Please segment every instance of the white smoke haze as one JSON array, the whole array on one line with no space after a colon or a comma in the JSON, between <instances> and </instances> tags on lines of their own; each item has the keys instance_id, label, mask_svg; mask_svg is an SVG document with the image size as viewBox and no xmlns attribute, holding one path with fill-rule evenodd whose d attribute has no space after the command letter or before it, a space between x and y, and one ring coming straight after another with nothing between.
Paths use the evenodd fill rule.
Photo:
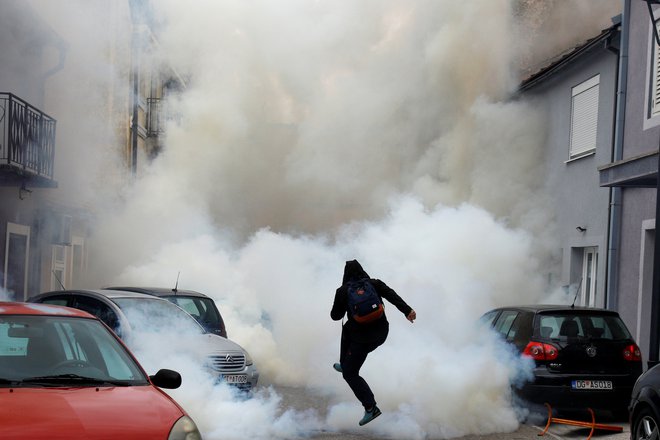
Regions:
<instances>
[{"instance_id":1,"label":"white smoke haze","mask_svg":"<svg viewBox=\"0 0 660 440\"><path fill-rule=\"evenodd\" d=\"M471 194L471 185L464 186L455 179L467 180L483 146L471 145L479 124L474 119L474 104L481 95L489 99L502 99L516 83L508 62L516 43L502 30L513 26L508 2L394 2L314 4L294 0L285 5L266 2L230 3L200 2L198 8L182 7L179 2L158 3L169 25L162 41L163 54L170 63L187 67L193 75L183 103L185 119L181 129L170 129L169 143L189 147L170 152L172 161L183 165L195 161L197 189L213 200L211 214L225 226L247 234L263 226L291 232L320 232L357 218L376 218L385 212L389 195L398 191L408 192L417 180L430 180L434 187L419 195L435 205L439 196L454 204ZM429 163L428 157L449 153L457 158L448 157ZM199 163L198 151L210 160ZM482 32L475 32L475 24L479 22Z\"/></svg>"},{"instance_id":2,"label":"white smoke haze","mask_svg":"<svg viewBox=\"0 0 660 440\"><path fill-rule=\"evenodd\" d=\"M151 311L140 306L135 306L125 310L130 322L137 325L130 330L124 329L124 339L150 375L163 368L173 369L182 375L182 386L177 390L166 390L193 416L206 438L292 438L301 437L322 425L316 413L309 411L282 411L280 397L269 388L261 387L251 399L226 384L216 384L215 379L203 366L209 349L208 345L200 342L217 336L203 335L194 321L182 320L180 316L158 315L155 320ZM167 325L164 320L171 321Z\"/></svg>"},{"instance_id":3,"label":"white smoke haze","mask_svg":"<svg viewBox=\"0 0 660 440\"><path fill-rule=\"evenodd\" d=\"M316 414L303 414L278 407L278 396L270 391L258 393L249 404L238 398L235 405L227 403L229 390L202 391L212 388L206 381L172 393L207 432L222 432L217 438L281 438L290 438L321 429L354 430L361 410L343 380L330 366L338 359L340 323L328 319L334 291L341 281L344 260L357 257L372 276L382 278L418 310L419 318L413 326L393 307L387 308L392 331L386 344L370 356L363 371L375 391L379 405L389 415L384 422L368 429L395 437L405 428L411 438L442 438L515 429L519 419L510 402L510 381L529 372L529 366L503 349L492 335L476 325L477 316L494 305L519 301L534 302L542 298L543 286L535 260L529 258L533 241L529 233L504 227L485 211L470 205L425 209L417 199L405 197L392 204L389 215L381 221L352 224L336 236L333 243L320 236L293 236L262 229L240 250L225 250L209 234L167 245L144 265L128 267L117 279L121 282L151 284L173 279L179 269L182 274L178 286L202 291L215 297L225 319L229 336L250 351L262 375L261 383L304 387L331 400L326 419ZM159 360L159 367L167 366L161 354L144 351L148 344L138 351L138 358ZM245 415L246 421L226 427L221 421L235 420L235 411L257 411ZM185 362L173 362L189 381L200 374L185 368ZM256 423L252 417L269 419L269 423ZM476 241L481 246L465 246Z\"/></svg>"},{"instance_id":4,"label":"white smoke haze","mask_svg":"<svg viewBox=\"0 0 660 440\"><path fill-rule=\"evenodd\" d=\"M128 9L119 2L69 0L65 1L25 0L58 36L63 45L59 47L59 42L44 47L47 64L43 69L53 69L54 73L46 78L45 107L57 121L57 139L55 167L54 175L59 188L47 190L51 197L55 195L67 203L90 206L105 203L116 194L117 177L125 173L121 158L117 154L117 112L128 109L128 85L122 88L119 78L128 71L129 51L129 40L118 36L130 35L130 22L128 18ZM58 65L59 55L63 55L62 64Z\"/></svg>"},{"instance_id":5,"label":"white smoke haze","mask_svg":"<svg viewBox=\"0 0 660 440\"><path fill-rule=\"evenodd\" d=\"M516 5L516 10L521 22L518 38L521 45L520 52L521 66L526 72L531 73L547 63L550 58L554 59L581 43L597 35L602 30L612 25L611 18L621 14L622 1L618 0L599 0L595 2L588 0L517 0Z\"/></svg>"},{"instance_id":6,"label":"white smoke haze","mask_svg":"<svg viewBox=\"0 0 660 440\"><path fill-rule=\"evenodd\" d=\"M583 22L609 24L609 9L586 8L583 2L556 2L547 21L533 22L547 6L538 3L498 0L334 1L159 1L152 4L162 21L159 60L176 67L189 81L185 92L171 100L182 119L168 126L165 149L127 190L102 185L116 170L112 161L72 135L66 137L89 173L69 175L75 189L87 178L93 191L75 193L96 207L102 220L95 229L90 288L113 284L172 286L180 272L179 288L199 290L215 298L223 314L230 337L249 351L261 373L261 387L251 399L238 398L226 385L216 386L190 357L163 357L142 343L135 352L151 374L154 367L173 366L185 376L182 389L170 391L210 439L295 438L308 436L319 430L356 431L361 408L340 375L330 365L338 360L340 325L328 315L346 260L357 258L371 276L383 279L419 313L413 326L392 306L386 308L391 329L388 341L368 358L362 372L372 387L384 416L359 430L396 438L443 438L516 430L520 417L511 401L510 383L528 378L529 366L476 324L480 314L499 304L543 302L556 286L546 285L554 250L552 218L545 208L540 162L545 133L543 115L525 101L506 101L518 82L519 63L528 56L530 36L550 46L557 19L568 28L580 30ZM330 402L325 414L288 409L275 390L277 386L300 386ZM65 31L75 65L97 44L88 26L71 24ZM110 65L93 72L85 69L75 98L119 78L120 66ZM99 149L113 143L95 113L74 102L66 120L84 116ZM107 2L70 2L84 15L102 11ZM30 2L57 16L55 2ZM119 189L125 204L107 203L107 197Z\"/></svg>"}]
</instances>

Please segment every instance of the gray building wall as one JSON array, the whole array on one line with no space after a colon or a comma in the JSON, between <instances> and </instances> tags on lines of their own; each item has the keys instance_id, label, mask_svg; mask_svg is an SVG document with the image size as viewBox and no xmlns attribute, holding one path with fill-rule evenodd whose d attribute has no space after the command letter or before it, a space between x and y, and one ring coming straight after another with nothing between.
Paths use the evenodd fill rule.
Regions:
<instances>
[{"instance_id":1,"label":"gray building wall","mask_svg":"<svg viewBox=\"0 0 660 440\"><path fill-rule=\"evenodd\" d=\"M624 144L623 155L624 159L651 152L657 152L660 139L660 115L652 119L647 118L652 57L652 36L650 19L646 3L640 0L631 1L631 9L629 26L630 34L630 40L628 48L629 61L627 100L625 118Z\"/></svg>"},{"instance_id":2,"label":"gray building wall","mask_svg":"<svg viewBox=\"0 0 660 440\"><path fill-rule=\"evenodd\" d=\"M622 191L619 254L618 264L619 280L618 285L613 287L618 298L618 310L633 333L642 351L644 359L648 360L649 346L649 332L653 250L655 231L655 212L656 194L654 188L624 187ZM648 119L650 85L652 38L650 19L646 2L639 0L629 1L630 11L627 25L629 30L628 65L624 130L621 162L629 162L642 155L653 155L649 158L657 170L657 154L660 135L660 117Z\"/></svg>"},{"instance_id":3,"label":"gray building wall","mask_svg":"<svg viewBox=\"0 0 660 440\"><path fill-rule=\"evenodd\" d=\"M648 359L649 341L653 249L655 230L655 189L643 188L624 188L622 199L621 235L619 269L619 285L616 292L619 297L619 312L631 330L643 353L644 359Z\"/></svg>"},{"instance_id":4,"label":"gray building wall","mask_svg":"<svg viewBox=\"0 0 660 440\"><path fill-rule=\"evenodd\" d=\"M4 163L0 170L0 298L5 296L17 300L23 300L32 295L51 288L54 245L61 249L67 263L80 255L80 246L70 240L70 236L86 238L89 234L85 222L89 214L69 201L67 197L56 194L57 180L62 177L63 171L52 179L38 178L20 167L25 163L13 164ZM0 18L0 89L3 94L10 93L29 104L31 109L51 114L57 102L47 104L46 91L50 90L53 74L60 72L66 44L28 3L20 0L5 0ZM13 119L6 110L8 97L4 94L0 103L0 143L6 142L14 126L24 129L28 124L20 118ZM68 147L59 143L57 134L55 140L55 161L62 158L61 152ZM75 273L68 267L73 266L69 262L64 271L72 278ZM63 228L65 215L71 228ZM27 250L23 247L23 236L26 240ZM68 231L66 237L61 233L64 229ZM2 291L6 286L7 292Z\"/></svg>"},{"instance_id":5,"label":"gray building wall","mask_svg":"<svg viewBox=\"0 0 660 440\"><path fill-rule=\"evenodd\" d=\"M2 14L0 14L0 40L2 44L2 62L0 62L0 76L1 92L12 93L38 107L43 109L45 84L45 73L55 65L57 57L52 60L47 60L52 51L58 51L57 46L49 42L58 41L52 30L39 17L26 2L19 0L5 0L2 5Z\"/></svg>"},{"instance_id":6,"label":"gray building wall","mask_svg":"<svg viewBox=\"0 0 660 440\"><path fill-rule=\"evenodd\" d=\"M523 97L532 101L546 112L548 131L544 157L547 192L553 196L558 235L558 251L561 255L561 273L557 275L562 286L571 286L570 292L576 291L579 285L583 294L582 276L583 248L588 247L597 247L598 261L596 281L596 306L606 306L605 288L610 188L599 187L598 167L611 161L616 94L618 55L608 48L605 40L589 50L547 72L531 87L524 91ZM598 113L597 145L594 153L569 161L571 121L572 88L595 76L600 74ZM578 227L586 229L581 232Z\"/></svg>"}]
</instances>

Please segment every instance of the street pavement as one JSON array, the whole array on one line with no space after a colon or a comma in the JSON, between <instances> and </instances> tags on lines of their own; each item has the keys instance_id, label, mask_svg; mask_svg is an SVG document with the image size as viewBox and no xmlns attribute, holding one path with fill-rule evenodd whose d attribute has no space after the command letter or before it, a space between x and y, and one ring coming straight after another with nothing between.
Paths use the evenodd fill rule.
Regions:
<instances>
[{"instance_id":1,"label":"street pavement","mask_svg":"<svg viewBox=\"0 0 660 440\"><path fill-rule=\"evenodd\" d=\"M459 438L462 440L527 440L535 439L540 440L546 439L551 440L585 440L589 437L590 429L571 426L560 424L552 424L546 433L542 435L545 426L522 424L517 431L510 433L500 433L484 435L470 435ZM615 432L603 430L595 430L591 438L597 440L630 440L630 431L627 424L619 423L606 423L612 426L618 426L623 428L623 432ZM315 440L372 440L381 439L381 437L373 437L368 434L362 435L351 433L325 433L321 432L309 437ZM596 423L601 423L597 419Z\"/></svg>"},{"instance_id":2,"label":"street pavement","mask_svg":"<svg viewBox=\"0 0 660 440\"><path fill-rule=\"evenodd\" d=\"M539 420L535 423L529 423L521 424L516 432L506 433L499 433L484 435L470 435L461 437L461 440L511 440L536 439L541 440L545 439L552 440L585 440L589 437L590 429L585 427L573 426L562 423L551 423L546 433L543 434L547 420L544 416L543 420ZM282 404L284 408L294 408L298 410L313 408L323 413L328 402L317 396L312 396L302 388L282 387L276 386L276 391L282 398ZM630 440L630 431L628 423L613 420L604 415L597 415L595 420L597 424L622 428L621 433L608 430L595 430L591 438L595 440ZM309 438L315 440L373 440L383 438L374 436L371 432L365 430L364 433L356 432L326 432L322 431L311 434ZM573 420L573 417L567 415L557 416L564 420Z\"/></svg>"}]
</instances>

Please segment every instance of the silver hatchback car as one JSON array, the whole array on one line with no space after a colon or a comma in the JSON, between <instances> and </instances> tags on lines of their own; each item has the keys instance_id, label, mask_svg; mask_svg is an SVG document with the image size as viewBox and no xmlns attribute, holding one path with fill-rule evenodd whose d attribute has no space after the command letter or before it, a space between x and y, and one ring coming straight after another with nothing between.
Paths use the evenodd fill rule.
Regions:
<instances>
[{"instance_id":1,"label":"silver hatchback car","mask_svg":"<svg viewBox=\"0 0 660 440\"><path fill-rule=\"evenodd\" d=\"M96 316L109 326L121 338L130 346L134 340L133 334L160 333L172 334L175 328L178 341L164 340L161 346L169 350L177 350L177 347L194 348L195 355L201 356L200 361L211 374L221 381L245 391L250 391L257 385L259 373L247 351L237 343L215 334L207 332L192 316L176 305L164 299L141 293L113 290L62 290L44 293L29 299L29 302L68 306L86 311Z\"/></svg>"}]
</instances>

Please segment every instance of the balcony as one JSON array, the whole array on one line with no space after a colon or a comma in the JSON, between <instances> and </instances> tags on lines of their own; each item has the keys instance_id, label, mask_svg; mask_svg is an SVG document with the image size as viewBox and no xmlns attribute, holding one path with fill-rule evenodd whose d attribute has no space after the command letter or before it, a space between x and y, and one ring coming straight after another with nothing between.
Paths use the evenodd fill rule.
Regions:
<instances>
[{"instance_id":1,"label":"balcony","mask_svg":"<svg viewBox=\"0 0 660 440\"><path fill-rule=\"evenodd\" d=\"M13 94L7 93L0 93L0 185L21 185L28 184L34 187L56 187L57 183L53 179L53 171L56 129L56 121L46 114Z\"/></svg>"}]
</instances>

